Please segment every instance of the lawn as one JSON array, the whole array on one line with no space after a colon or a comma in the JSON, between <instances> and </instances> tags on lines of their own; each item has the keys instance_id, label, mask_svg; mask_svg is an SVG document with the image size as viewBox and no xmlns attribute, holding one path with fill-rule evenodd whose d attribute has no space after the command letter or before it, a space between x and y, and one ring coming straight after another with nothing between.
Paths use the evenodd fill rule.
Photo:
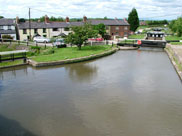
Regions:
<instances>
[{"instance_id":1,"label":"lawn","mask_svg":"<svg viewBox=\"0 0 182 136\"><path fill-rule=\"evenodd\" d=\"M182 45L182 42L171 42L171 45Z\"/></svg>"},{"instance_id":2,"label":"lawn","mask_svg":"<svg viewBox=\"0 0 182 136\"><path fill-rule=\"evenodd\" d=\"M123 43L132 44L136 42L135 40L125 40L120 42L121 43Z\"/></svg>"},{"instance_id":3,"label":"lawn","mask_svg":"<svg viewBox=\"0 0 182 136\"><path fill-rule=\"evenodd\" d=\"M81 51L80 49L79 51L77 47L60 48L56 48L55 51L55 53L46 55L40 54L36 56L31 57L34 61L41 62L48 62L61 60L77 58L81 57L88 56L101 53L112 49L111 46L112 45L98 45L96 46L86 46L82 47Z\"/></svg>"},{"instance_id":4,"label":"lawn","mask_svg":"<svg viewBox=\"0 0 182 136\"><path fill-rule=\"evenodd\" d=\"M131 35L130 34L129 39L144 39L145 38L145 34L136 34L135 35Z\"/></svg>"},{"instance_id":5,"label":"lawn","mask_svg":"<svg viewBox=\"0 0 182 136\"><path fill-rule=\"evenodd\" d=\"M171 40L182 40L182 37L174 36L166 36L165 39L170 41Z\"/></svg>"},{"instance_id":6,"label":"lawn","mask_svg":"<svg viewBox=\"0 0 182 136\"><path fill-rule=\"evenodd\" d=\"M10 66L14 65L23 64L23 60L14 60L16 61L12 61L2 62L0 63L0 67Z\"/></svg>"}]
</instances>

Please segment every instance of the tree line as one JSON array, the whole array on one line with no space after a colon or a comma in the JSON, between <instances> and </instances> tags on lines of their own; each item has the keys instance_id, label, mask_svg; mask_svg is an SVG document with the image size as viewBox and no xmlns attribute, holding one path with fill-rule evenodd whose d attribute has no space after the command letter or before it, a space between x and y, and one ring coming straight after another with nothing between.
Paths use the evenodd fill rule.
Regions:
<instances>
[{"instance_id":1,"label":"tree line","mask_svg":"<svg viewBox=\"0 0 182 136\"><path fill-rule=\"evenodd\" d=\"M178 19L171 21L171 23L169 25L170 29L175 33L177 34L177 36L181 37L182 35L182 17L179 17Z\"/></svg>"}]
</instances>

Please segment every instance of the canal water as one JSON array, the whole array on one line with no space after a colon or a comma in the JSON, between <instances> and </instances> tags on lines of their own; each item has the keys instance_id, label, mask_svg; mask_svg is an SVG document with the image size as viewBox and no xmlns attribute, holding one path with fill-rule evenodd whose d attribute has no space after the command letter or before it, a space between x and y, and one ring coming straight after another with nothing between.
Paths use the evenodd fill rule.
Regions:
<instances>
[{"instance_id":1,"label":"canal water","mask_svg":"<svg viewBox=\"0 0 182 136\"><path fill-rule=\"evenodd\" d=\"M136 51L119 51L115 54L92 61L81 63L60 66L41 68L36 69L31 67L21 67L0 71L0 136L182 136L182 84L166 53L163 51L153 50L155 51L141 50Z\"/></svg>"}]
</instances>

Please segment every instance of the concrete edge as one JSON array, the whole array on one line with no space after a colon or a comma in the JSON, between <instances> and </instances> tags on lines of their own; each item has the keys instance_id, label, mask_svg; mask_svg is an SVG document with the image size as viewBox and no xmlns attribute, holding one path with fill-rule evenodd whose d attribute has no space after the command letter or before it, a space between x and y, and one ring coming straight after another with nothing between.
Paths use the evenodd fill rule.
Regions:
<instances>
[{"instance_id":1,"label":"concrete edge","mask_svg":"<svg viewBox=\"0 0 182 136\"><path fill-rule=\"evenodd\" d=\"M28 65L28 63L23 63L25 64L20 64L7 66L0 67L0 69L3 69L15 67Z\"/></svg>"},{"instance_id":2,"label":"concrete edge","mask_svg":"<svg viewBox=\"0 0 182 136\"><path fill-rule=\"evenodd\" d=\"M177 61L180 61L178 60L179 59L174 56L174 53L172 49L170 49L170 47L169 46L164 49L166 51L167 55L168 55L170 60L171 60L171 62L173 65L179 77L182 80L182 71L178 67L174 59L174 57L177 59ZM169 50L171 50L169 51ZM170 52L171 51L171 52Z\"/></svg>"},{"instance_id":3,"label":"concrete edge","mask_svg":"<svg viewBox=\"0 0 182 136\"><path fill-rule=\"evenodd\" d=\"M115 48L113 49L99 54L87 56L78 58L64 60L49 62L41 62L39 63L30 59L28 61L29 64L35 67L42 67L49 66L60 65L74 63L82 62L84 61L91 60L106 56L114 53L120 49L117 48Z\"/></svg>"}]
</instances>

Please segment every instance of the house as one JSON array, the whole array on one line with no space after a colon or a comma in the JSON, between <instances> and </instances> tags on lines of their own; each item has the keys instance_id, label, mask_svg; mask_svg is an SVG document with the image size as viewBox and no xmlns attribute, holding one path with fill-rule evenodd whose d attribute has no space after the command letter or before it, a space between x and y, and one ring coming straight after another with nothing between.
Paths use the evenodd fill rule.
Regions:
<instances>
[{"instance_id":1,"label":"house","mask_svg":"<svg viewBox=\"0 0 182 136\"><path fill-rule=\"evenodd\" d=\"M62 35L68 35L71 31L70 27L75 26L80 26L85 24L83 23L90 23L93 25L97 25L101 23L103 23L106 27L108 35L110 35L111 39L113 39L115 35L116 36L123 37L128 36L130 30L130 26L126 20L113 19L107 20L88 20L86 16L83 17L83 21L79 22L70 22L69 18L67 16L65 22L50 22L48 16L45 16L45 21L43 22L21 22L17 24L20 38L20 40L25 40L30 38L30 34L31 36L31 38L38 35L49 38L56 37ZM18 19L17 22L19 22Z\"/></svg>"},{"instance_id":2,"label":"house","mask_svg":"<svg viewBox=\"0 0 182 136\"><path fill-rule=\"evenodd\" d=\"M1 19L0 20L0 37L1 39L3 35L11 35L9 36L13 37L14 41L15 40L17 39L16 30L16 24L14 19L9 19L3 18Z\"/></svg>"}]
</instances>

